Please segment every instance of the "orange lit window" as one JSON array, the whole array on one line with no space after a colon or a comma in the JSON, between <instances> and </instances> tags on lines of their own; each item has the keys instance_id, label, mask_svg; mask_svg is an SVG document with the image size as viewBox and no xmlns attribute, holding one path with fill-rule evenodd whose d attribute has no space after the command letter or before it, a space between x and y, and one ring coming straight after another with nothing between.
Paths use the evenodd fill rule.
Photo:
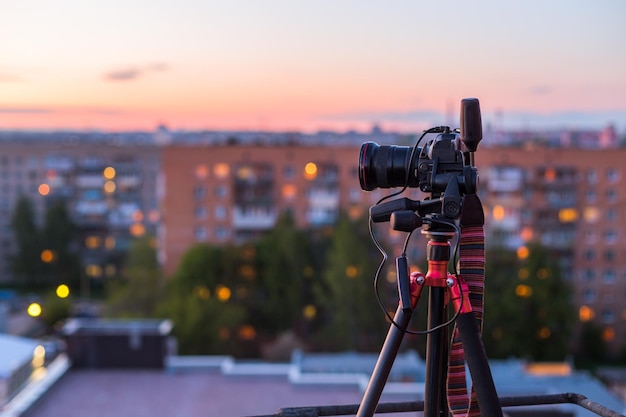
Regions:
<instances>
[{"instance_id":1,"label":"orange lit window","mask_svg":"<svg viewBox=\"0 0 626 417\"><path fill-rule=\"evenodd\" d=\"M195 175L197 179L203 179L207 178L209 170L207 166L208 165L202 164L195 167Z\"/></svg>"},{"instance_id":2,"label":"orange lit window","mask_svg":"<svg viewBox=\"0 0 626 417\"><path fill-rule=\"evenodd\" d=\"M521 232L520 234L523 241L527 242L531 240L533 236L533 230L529 227L524 227Z\"/></svg>"},{"instance_id":3,"label":"orange lit window","mask_svg":"<svg viewBox=\"0 0 626 417\"><path fill-rule=\"evenodd\" d=\"M101 238L98 236L88 236L85 240L85 246L90 249L98 248L101 244Z\"/></svg>"},{"instance_id":4,"label":"orange lit window","mask_svg":"<svg viewBox=\"0 0 626 417\"><path fill-rule=\"evenodd\" d=\"M107 180L111 180L115 178L116 174L116 170L112 167L108 166L110 167L106 167L103 171L103 175Z\"/></svg>"},{"instance_id":5,"label":"orange lit window","mask_svg":"<svg viewBox=\"0 0 626 417\"><path fill-rule=\"evenodd\" d=\"M559 217L559 221L563 223L573 222L577 220L578 216L578 212L576 209L572 208L566 208L559 210L558 217Z\"/></svg>"},{"instance_id":6,"label":"orange lit window","mask_svg":"<svg viewBox=\"0 0 626 417\"><path fill-rule=\"evenodd\" d=\"M213 170L214 174L217 178L222 179L226 178L229 174L230 172L230 168L228 164L224 163L219 163L214 166Z\"/></svg>"},{"instance_id":7,"label":"orange lit window","mask_svg":"<svg viewBox=\"0 0 626 417\"><path fill-rule=\"evenodd\" d=\"M133 221L138 222L144 221L143 220L143 214L141 210L135 210L132 215L132 217Z\"/></svg>"},{"instance_id":8,"label":"orange lit window","mask_svg":"<svg viewBox=\"0 0 626 417\"><path fill-rule=\"evenodd\" d=\"M354 266L348 266L346 269L346 276L349 278L356 278L358 274L358 269Z\"/></svg>"},{"instance_id":9,"label":"orange lit window","mask_svg":"<svg viewBox=\"0 0 626 417\"><path fill-rule=\"evenodd\" d=\"M135 223L130 226L130 234L135 237L137 237L142 236L145 232L145 227L140 223Z\"/></svg>"},{"instance_id":10,"label":"orange lit window","mask_svg":"<svg viewBox=\"0 0 626 417\"><path fill-rule=\"evenodd\" d=\"M580 321L586 322L591 320L593 319L595 315L594 310L589 307L584 305L579 308L579 317Z\"/></svg>"},{"instance_id":11,"label":"orange lit window","mask_svg":"<svg viewBox=\"0 0 626 417\"><path fill-rule=\"evenodd\" d=\"M523 285L521 284L516 287L515 292L517 296L522 298L526 298L531 296L533 291L531 287L527 285Z\"/></svg>"},{"instance_id":12,"label":"orange lit window","mask_svg":"<svg viewBox=\"0 0 626 417\"><path fill-rule=\"evenodd\" d=\"M316 164L312 162L310 162L305 165L304 171L304 175L307 180L312 180L316 178L317 177L318 169Z\"/></svg>"},{"instance_id":13,"label":"orange lit window","mask_svg":"<svg viewBox=\"0 0 626 417\"><path fill-rule=\"evenodd\" d=\"M250 325L244 325L239 328L238 333L239 338L243 340L251 340L255 338L256 336L256 332L254 328Z\"/></svg>"},{"instance_id":14,"label":"orange lit window","mask_svg":"<svg viewBox=\"0 0 626 417\"><path fill-rule=\"evenodd\" d=\"M115 191L116 187L116 185L114 181L108 180L110 181L106 181L104 185L104 191L108 193L112 193Z\"/></svg>"},{"instance_id":15,"label":"orange lit window","mask_svg":"<svg viewBox=\"0 0 626 417\"><path fill-rule=\"evenodd\" d=\"M310 305L306 305L303 309L303 315L306 319L310 320L314 318L316 316L317 312L316 308L314 305L308 304Z\"/></svg>"},{"instance_id":16,"label":"orange lit window","mask_svg":"<svg viewBox=\"0 0 626 417\"><path fill-rule=\"evenodd\" d=\"M106 249L111 249L115 248L116 242L114 237L110 236L105 239L105 245Z\"/></svg>"},{"instance_id":17,"label":"orange lit window","mask_svg":"<svg viewBox=\"0 0 626 417\"><path fill-rule=\"evenodd\" d=\"M607 327L603 330L602 335L602 337L605 342L610 342L614 340L615 336L615 330L611 327Z\"/></svg>"},{"instance_id":18,"label":"orange lit window","mask_svg":"<svg viewBox=\"0 0 626 417\"><path fill-rule=\"evenodd\" d=\"M493 216L494 220L499 221L503 219L505 215L505 211L504 207L500 205L496 205L493 209Z\"/></svg>"},{"instance_id":19,"label":"orange lit window","mask_svg":"<svg viewBox=\"0 0 626 417\"><path fill-rule=\"evenodd\" d=\"M520 268L518 272L518 277L520 280L524 280L528 279L529 275L529 272L527 268Z\"/></svg>"},{"instance_id":20,"label":"orange lit window","mask_svg":"<svg viewBox=\"0 0 626 417\"><path fill-rule=\"evenodd\" d=\"M85 270L87 275L87 276L94 277L101 277L102 275L102 269L99 265L93 264L89 264L91 265L87 265Z\"/></svg>"},{"instance_id":21,"label":"orange lit window","mask_svg":"<svg viewBox=\"0 0 626 417\"><path fill-rule=\"evenodd\" d=\"M529 255L529 249L525 246L520 246L517 250L517 255L519 259L526 259Z\"/></svg>"},{"instance_id":22,"label":"orange lit window","mask_svg":"<svg viewBox=\"0 0 626 417\"><path fill-rule=\"evenodd\" d=\"M44 183L45 184L41 184L38 188L38 191L40 195L45 196L49 194L50 192L50 187L49 185Z\"/></svg>"},{"instance_id":23,"label":"orange lit window","mask_svg":"<svg viewBox=\"0 0 626 417\"><path fill-rule=\"evenodd\" d=\"M282 188L282 194L284 198L290 200L292 199L296 196L297 190L296 186L292 184L284 184Z\"/></svg>"},{"instance_id":24,"label":"orange lit window","mask_svg":"<svg viewBox=\"0 0 626 417\"><path fill-rule=\"evenodd\" d=\"M219 300L224 301L226 301L230 299L231 295L231 291L228 287L222 286L218 286L216 289L216 293Z\"/></svg>"},{"instance_id":25,"label":"orange lit window","mask_svg":"<svg viewBox=\"0 0 626 417\"><path fill-rule=\"evenodd\" d=\"M585 220L586 221L590 223L594 223L598 221L600 217L600 212L598 208L594 207L588 207L584 209L583 216Z\"/></svg>"},{"instance_id":26,"label":"orange lit window","mask_svg":"<svg viewBox=\"0 0 626 417\"><path fill-rule=\"evenodd\" d=\"M54 253L50 250L46 249L41 252L41 260L45 263L49 263L53 261L54 259Z\"/></svg>"}]
</instances>

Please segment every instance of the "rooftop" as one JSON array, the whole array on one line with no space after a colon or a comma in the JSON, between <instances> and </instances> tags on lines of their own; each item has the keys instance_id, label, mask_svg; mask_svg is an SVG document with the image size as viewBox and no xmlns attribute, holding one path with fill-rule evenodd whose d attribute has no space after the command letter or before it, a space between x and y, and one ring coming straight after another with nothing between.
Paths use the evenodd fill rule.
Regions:
<instances>
[{"instance_id":1,"label":"rooftop","mask_svg":"<svg viewBox=\"0 0 626 417\"><path fill-rule=\"evenodd\" d=\"M275 414L280 408L332 405L358 404L361 400L368 376L359 372L351 372L350 363L360 370L365 362L376 358L352 353L335 355L295 354L291 363L240 362L228 357L169 357L165 370L72 370L55 373L63 376L42 391L48 390L35 404L22 413L19 408L11 405L1 413L1 417L71 417L130 416L135 417L196 416L253 416ZM580 394L610 409L623 413L626 407L597 380L584 372L568 371L563 367L529 367L522 361L493 361L492 370L500 397L555 394L571 392ZM423 384L418 382L388 382L381 402L413 401L422 400ZM576 417L597 415L573 404L548 405L549 410L574 413ZM404 364L423 366L421 361L413 361L410 353L397 358ZM330 372L336 363L343 367L339 372ZM404 413L395 416L415 415ZM373 368L373 361L367 368ZM49 373L54 378L55 371Z\"/></svg>"}]
</instances>

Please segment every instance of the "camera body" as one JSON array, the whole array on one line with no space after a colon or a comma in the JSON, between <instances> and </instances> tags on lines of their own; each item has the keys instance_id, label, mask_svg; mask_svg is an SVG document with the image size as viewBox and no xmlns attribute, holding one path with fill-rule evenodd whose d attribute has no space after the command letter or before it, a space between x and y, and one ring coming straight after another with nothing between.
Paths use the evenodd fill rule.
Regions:
<instances>
[{"instance_id":1,"label":"camera body","mask_svg":"<svg viewBox=\"0 0 626 417\"><path fill-rule=\"evenodd\" d=\"M444 193L450 182L456 180L461 194L474 193L477 187L478 177L476 168L470 165L464 154L459 134L450 132L446 128L442 133L438 133L435 138L426 143L425 147L389 146L381 146L373 142L366 142L361 147L359 158L359 179L362 190L369 191L379 188L406 187L417 188L424 192L429 193L436 198Z\"/></svg>"}]
</instances>

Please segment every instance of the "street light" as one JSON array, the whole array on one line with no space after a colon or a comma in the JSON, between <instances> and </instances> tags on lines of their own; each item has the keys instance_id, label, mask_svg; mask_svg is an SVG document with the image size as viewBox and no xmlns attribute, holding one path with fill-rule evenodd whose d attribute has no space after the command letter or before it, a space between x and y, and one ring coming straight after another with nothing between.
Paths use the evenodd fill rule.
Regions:
<instances>
[{"instance_id":1,"label":"street light","mask_svg":"<svg viewBox=\"0 0 626 417\"><path fill-rule=\"evenodd\" d=\"M27 308L27 314L32 317L38 317L41 315L42 311L41 305L39 303L33 302Z\"/></svg>"}]
</instances>

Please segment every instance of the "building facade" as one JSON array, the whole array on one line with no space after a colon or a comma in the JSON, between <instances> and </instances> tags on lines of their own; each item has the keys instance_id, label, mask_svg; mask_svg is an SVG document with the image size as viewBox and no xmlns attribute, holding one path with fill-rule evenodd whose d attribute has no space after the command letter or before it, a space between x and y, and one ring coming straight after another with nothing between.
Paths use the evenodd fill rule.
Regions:
<instances>
[{"instance_id":1,"label":"building facade","mask_svg":"<svg viewBox=\"0 0 626 417\"><path fill-rule=\"evenodd\" d=\"M12 280L9 259L16 250L10 222L19 196L28 196L34 204L37 220L41 223L45 209L57 199L65 201L80 234L80 252L85 277L96 280L115 274L134 237L147 233L158 235L160 257L166 276L174 273L184 252L196 242L237 243L251 239L272 228L281 212L290 211L299 227L322 227L333 223L342 211L354 217L366 214L369 207L393 190L361 191L358 179L358 160L360 140L376 140L375 135L366 135L355 141L343 140L305 143L290 139L275 143L251 140L242 145L227 138L208 142L168 140L158 146L151 134L129 135L20 134L13 136L0 136L0 281ZM486 213L487 244L517 250L535 241L546 247L558 258L563 275L575 287L574 302L579 310L580 321L592 321L602 327L604 340L617 347L626 345L626 194L625 148L593 149L522 146L513 147L480 147L475 158L480 178L479 191ZM419 190L409 189L405 196L418 200L425 197ZM404 241L404 233L390 233L390 240ZM412 260L424 255L415 244L416 252L409 255ZM392 137L379 142L388 144Z\"/></svg>"},{"instance_id":2,"label":"building facade","mask_svg":"<svg viewBox=\"0 0 626 417\"><path fill-rule=\"evenodd\" d=\"M603 328L603 338L612 346L623 346L626 342L626 241L626 172L622 162L626 156L625 149L597 150L550 148L508 148L487 147L478 149L475 159L480 177L479 191L486 213L487 244L503 246L514 251L534 241L548 248L558 259L563 275L574 287L574 302L579 310L580 322L592 320ZM390 190L361 191L357 177L359 144L347 146L302 146L294 145L272 146L168 146L163 149L162 220L159 239L162 261L167 275L173 272L186 249L195 242L241 242L271 228L281 211L290 210L300 227L331 224L341 210L356 216L362 214L381 197L389 194ZM411 188L405 196L416 200L425 197L417 190ZM404 239L403 234L390 233L391 239ZM517 279L518 271L512 271L512 278Z\"/></svg>"},{"instance_id":3,"label":"building facade","mask_svg":"<svg viewBox=\"0 0 626 417\"><path fill-rule=\"evenodd\" d=\"M614 347L624 346L626 342L626 221L626 169L623 163L626 153L625 149L588 150L565 148L482 148L476 153L476 162L479 168L481 193L487 216L488 243L501 245L516 251L531 242L536 242L549 249L559 261L563 278L571 283L574 289L574 303L579 310L579 321L592 321L601 326L604 340ZM517 271L512 271L512 278L517 280Z\"/></svg>"},{"instance_id":4,"label":"building facade","mask_svg":"<svg viewBox=\"0 0 626 417\"><path fill-rule=\"evenodd\" d=\"M156 189L158 173L160 169L159 148L144 140L119 143L113 135L93 138L88 135L58 134L52 135L36 134L31 136L24 134L11 138L4 138L0 144L2 151L0 158L0 231L0 281L7 282L12 281L10 258L16 249L11 223L15 205L20 197L27 197L32 202L35 213L35 222L41 226L46 209L57 201L65 203L71 219L77 227L78 247L73 249L79 253L83 267L81 279L97 280L117 274L120 266L133 238L146 233L156 233L156 226L160 218Z\"/></svg>"},{"instance_id":5,"label":"building facade","mask_svg":"<svg viewBox=\"0 0 626 417\"><path fill-rule=\"evenodd\" d=\"M161 255L166 275L174 272L183 253L195 242L237 243L250 239L273 227L281 212L290 211L299 227L332 225L342 209L354 216L361 215L372 198L360 189L357 174L358 146L340 146L320 147L291 145L277 146L180 146L172 145L163 149L162 221L159 236Z\"/></svg>"}]
</instances>

